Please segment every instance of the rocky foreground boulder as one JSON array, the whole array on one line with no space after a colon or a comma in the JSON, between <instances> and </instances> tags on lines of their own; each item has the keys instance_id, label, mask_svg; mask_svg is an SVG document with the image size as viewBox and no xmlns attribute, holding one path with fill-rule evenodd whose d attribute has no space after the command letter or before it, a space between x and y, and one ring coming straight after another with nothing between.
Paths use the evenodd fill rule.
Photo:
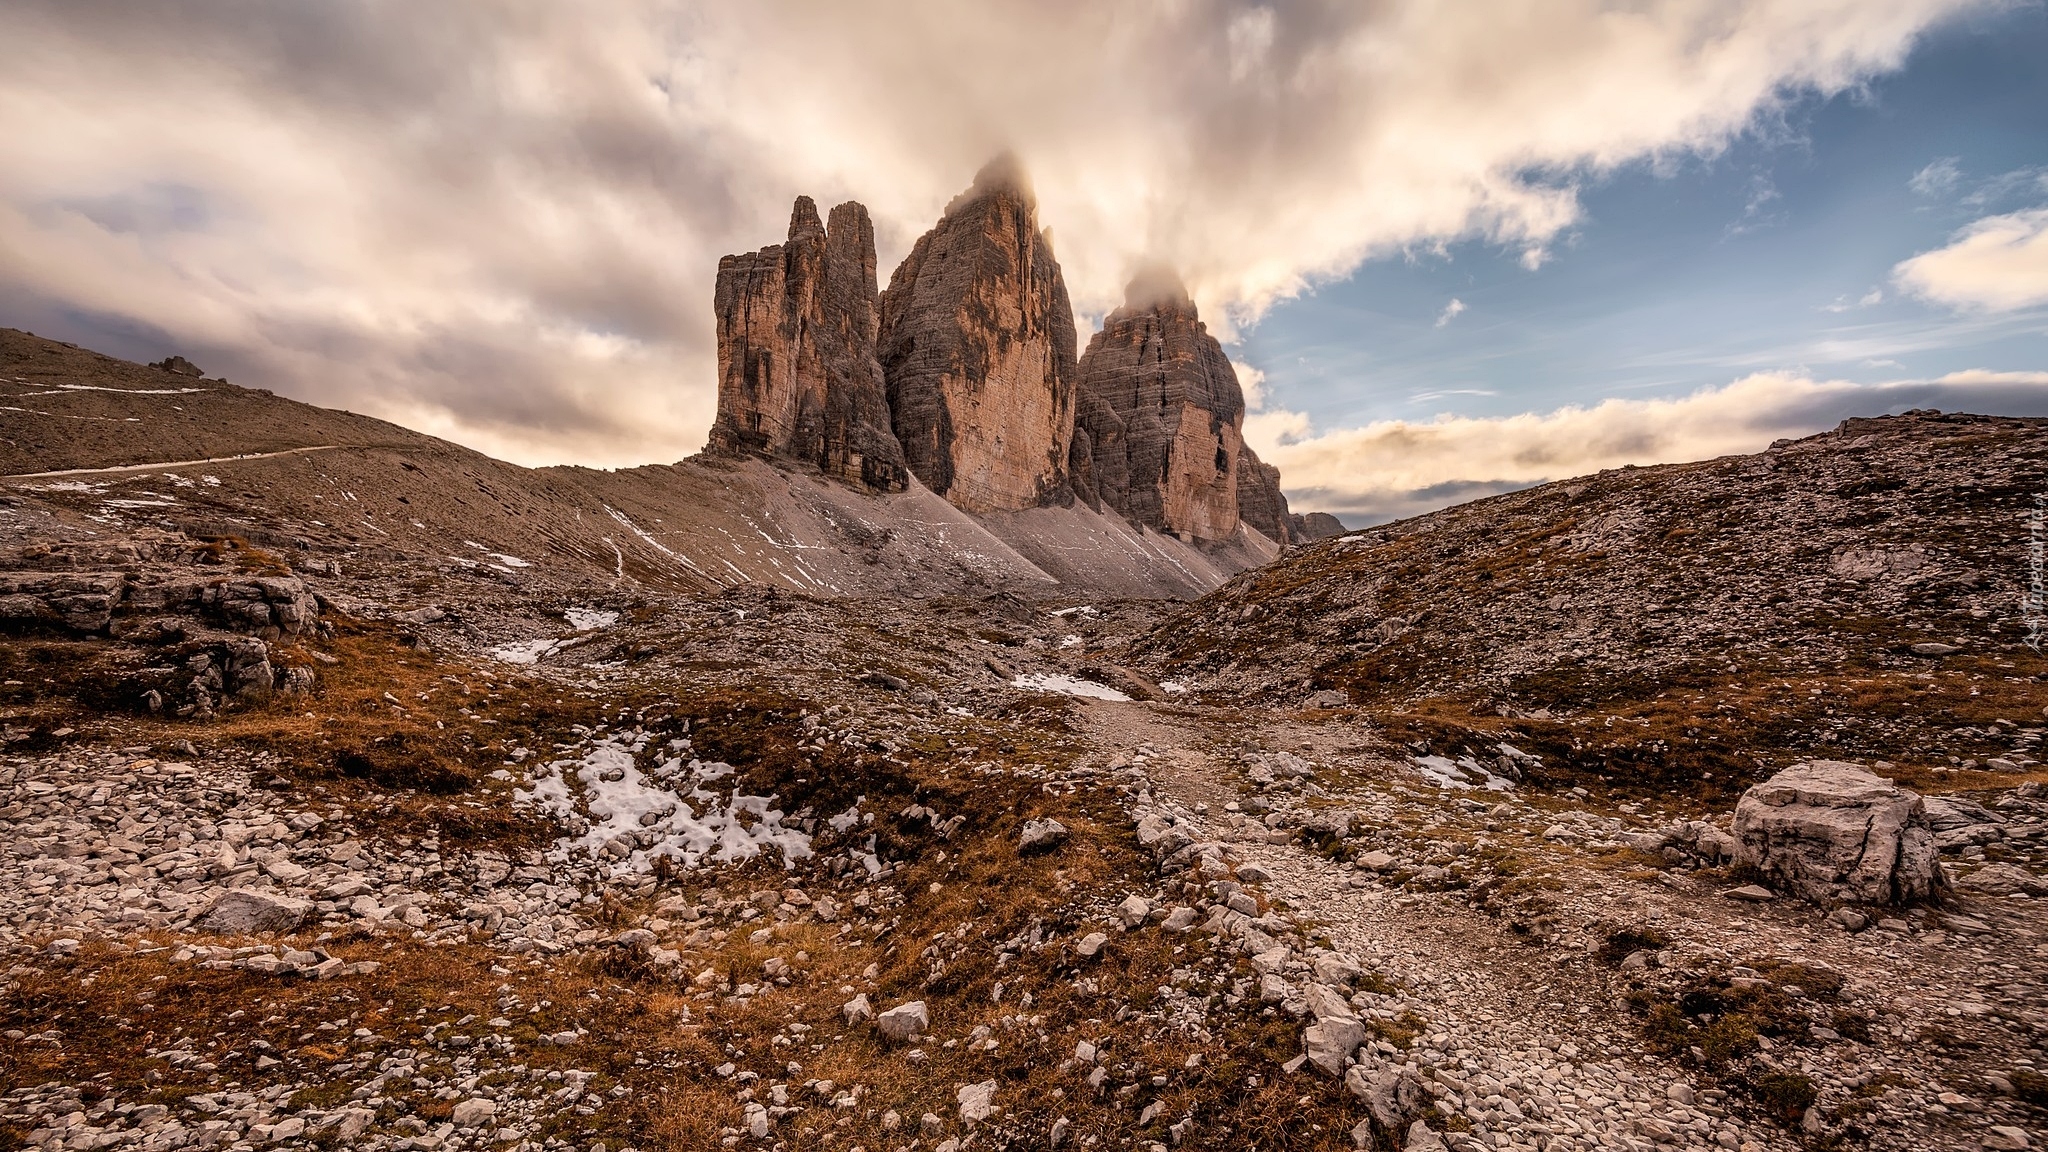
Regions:
<instances>
[{"instance_id":1,"label":"rocky foreground boulder","mask_svg":"<svg viewBox=\"0 0 2048 1152\"><path fill-rule=\"evenodd\" d=\"M1921 797L1853 763L1818 760L1796 764L1744 792L1734 817L1737 863L1757 869L1777 887L1818 903L1906 904L1935 898L1948 884L1938 859L1934 833Z\"/></svg>"}]
</instances>

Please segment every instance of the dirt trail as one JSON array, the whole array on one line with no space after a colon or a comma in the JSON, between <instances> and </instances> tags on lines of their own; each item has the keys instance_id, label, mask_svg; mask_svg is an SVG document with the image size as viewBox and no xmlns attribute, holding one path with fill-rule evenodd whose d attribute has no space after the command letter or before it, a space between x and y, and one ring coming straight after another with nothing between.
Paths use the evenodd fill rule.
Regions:
<instances>
[{"instance_id":1,"label":"dirt trail","mask_svg":"<svg viewBox=\"0 0 2048 1152\"><path fill-rule=\"evenodd\" d=\"M1402 753L1342 717L1233 713L1138 703L1092 703L1077 710L1086 735L1105 753L1146 769L1156 803L1184 814L1188 833L1225 840L1236 860L1255 866L1248 888L1305 923L1326 948L1353 956L1385 983L1353 1000L1376 1034L1376 1057L1417 1071L1435 1097L1429 1118L1455 1150L1758 1150L1802 1147L1797 1124L1774 1118L1743 1082L1648 1051L1642 1025L1623 997L1649 980L1655 997L1721 974L1747 975L1778 957L1852 975L1832 1010L1870 1018L1885 1047L1849 1042L1817 1024L1814 1039L1763 1046L1764 1065L1820 1084L1824 1108L1815 1135L1853 1124L1872 1148L1975 1148L1960 1069L1932 1075L1933 1054L1921 1043L1891 1045L1957 1013L1959 974L1934 972L1945 961L1984 957L1988 935L2029 942L2033 931L2013 917L1991 925L1951 914L1948 933L1854 937L1825 921L1825 911L1786 902L1762 907L1723 899L1713 878L1657 868L1619 851L1622 823L1569 808L1575 796L1435 787L1406 766ZM1353 834L1381 846L1379 869L1313 854L1290 828L1329 809L1351 812ZM1530 906L1488 905L1475 878L1501 853L1512 855L1509 872L1541 878L1542 898ZM1281 1011L1295 1011L1315 976L1296 960L1259 990ZM1315 765L1314 779L1254 786L1249 768L1284 761L1283 751ZM1619 956L1597 950L1622 928L1661 940L1621 969ZM1902 969L1872 983L1870 963L1878 956ZM1883 1095L1859 1092L1876 1079Z\"/></svg>"},{"instance_id":2,"label":"dirt trail","mask_svg":"<svg viewBox=\"0 0 2048 1152\"><path fill-rule=\"evenodd\" d=\"M0 480L13 481L92 475L109 475L130 474L171 468L203 466L269 459L331 450L341 446L330 444L300 447L280 451L96 468L78 468L0 476Z\"/></svg>"}]
</instances>

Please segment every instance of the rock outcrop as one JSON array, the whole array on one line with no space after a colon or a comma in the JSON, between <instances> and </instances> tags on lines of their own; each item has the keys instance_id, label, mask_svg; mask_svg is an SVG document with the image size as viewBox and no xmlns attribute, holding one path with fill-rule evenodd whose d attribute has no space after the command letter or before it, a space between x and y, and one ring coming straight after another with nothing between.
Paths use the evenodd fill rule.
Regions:
<instances>
[{"instance_id":1,"label":"rock outcrop","mask_svg":"<svg viewBox=\"0 0 2048 1152\"><path fill-rule=\"evenodd\" d=\"M1280 545L1299 544L1345 534L1346 529L1335 517L1325 513L1296 514L1291 511L1280 485L1280 470L1262 462L1248 446L1242 452L1237 475L1239 514L1245 523Z\"/></svg>"},{"instance_id":2,"label":"rock outcrop","mask_svg":"<svg viewBox=\"0 0 2048 1152\"><path fill-rule=\"evenodd\" d=\"M833 208L828 228L807 196L795 201L786 243L720 260L715 298L720 379L718 416L709 440L714 449L732 454L753 454L804 460L829 474L887 491L901 490L907 484L902 452L893 433L883 370L875 355L878 326L875 249L871 222L864 207L852 201Z\"/></svg>"},{"instance_id":3,"label":"rock outcrop","mask_svg":"<svg viewBox=\"0 0 2048 1152\"><path fill-rule=\"evenodd\" d=\"M1210 543L1228 539L1238 533L1244 399L1232 365L1216 339L1210 336L1184 286L1173 272L1153 268L1127 285L1125 306L1111 313L1079 362L1081 402L1070 460L1078 494L1109 506L1133 522L1195 542Z\"/></svg>"},{"instance_id":4,"label":"rock outcrop","mask_svg":"<svg viewBox=\"0 0 2048 1152\"><path fill-rule=\"evenodd\" d=\"M1028 182L1015 160L1004 156L984 168L876 292L873 226L857 202L839 205L826 226L809 198L797 198L785 243L721 260L716 290L720 384L711 452L806 461L832 476L889 492L904 489L912 475L953 506L977 517L1070 508L1075 500L1221 557L1229 572L1270 557L1271 546L1243 526L1280 545L1342 532L1329 516L1310 522L1288 511L1275 469L1262 465L1242 443L1243 396L1230 360L1202 323L1183 284L1167 270L1140 275L1081 361L1066 287Z\"/></svg>"},{"instance_id":5,"label":"rock outcrop","mask_svg":"<svg viewBox=\"0 0 2048 1152\"><path fill-rule=\"evenodd\" d=\"M1934 898L1946 884L1932 829L1920 796L1851 763L1819 760L1796 764L1746 791L1736 809L1734 824L1738 863L1757 869L1777 885L1806 899L1824 903L1843 902L1901 904Z\"/></svg>"},{"instance_id":6,"label":"rock outcrop","mask_svg":"<svg viewBox=\"0 0 2048 1152\"><path fill-rule=\"evenodd\" d=\"M938 224L917 241L882 295L879 351L896 431L908 468L929 488L970 513L1018 510L1048 503L1065 495L1076 398L1076 340L1073 315L1048 233L1039 230L1034 196L1015 161L1004 157L983 168L971 189L950 203Z\"/></svg>"}]
</instances>

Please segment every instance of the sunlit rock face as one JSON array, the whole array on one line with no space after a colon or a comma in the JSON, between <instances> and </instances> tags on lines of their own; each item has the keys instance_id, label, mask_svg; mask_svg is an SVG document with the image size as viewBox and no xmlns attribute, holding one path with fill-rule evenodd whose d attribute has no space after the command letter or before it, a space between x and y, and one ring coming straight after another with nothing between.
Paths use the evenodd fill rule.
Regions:
<instances>
[{"instance_id":1,"label":"sunlit rock face","mask_svg":"<svg viewBox=\"0 0 2048 1152\"><path fill-rule=\"evenodd\" d=\"M1216 339L1210 336L1184 286L1171 271L1153 268L1127 285L1125 306L1111 313L1079 362L1082 402L1072 457L1079 492L1113 508L1132 521L1197 542L1217 542L1234 536L1240 523L1239 472L1242 453L1243 396L1232 365Z\"/></svg>"},{"instance_id":2,"label":"sunlit rock face","mask_svg":"<svg viewBox=\"0 0 2048 1152\"><path fill-rule=\"evenodd\" d=\"M935 227L919 239L882 294L879 351L895 426L907 466L924 484L963 510L976 513L1024 509L1064 499L1076 401L1076 335L1070 303L1049 235L1038 228L1035 197L1015 161L1004 157L983 168L970 189L951 203Z\"/></svg>"},{"instance_id":3,"label":"sunlit rock face","mask_svg":"<svg viewBox=\"0 0 2048 1152\"><path fill-rule=\"evenodd\" d=\"M828 228L809 197L796 199L786 243L720 260L715 296L720 380L718 413L709 443L717 451L791 458L812 463L826 473L883 490L901 490L907 481L901 450L892 431L883 371L875 353L879 322L873 230L866 208L851 201L833 209Z\"/></svg>"}]
</instances>

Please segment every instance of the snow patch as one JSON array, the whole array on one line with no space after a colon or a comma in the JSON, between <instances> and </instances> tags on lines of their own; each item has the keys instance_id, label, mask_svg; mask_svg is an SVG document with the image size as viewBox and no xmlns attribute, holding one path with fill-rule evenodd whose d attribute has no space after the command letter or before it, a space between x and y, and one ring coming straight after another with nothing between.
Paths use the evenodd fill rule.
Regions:
<instances>
[{"instance_id":1,"label":"snow patch","mask_svg":"<svg viewBox=\"0 0 2048 1152\"><path fill-rule=\"evenodd\" d=\"M620 613L615 610L581 607L572 607L564 611L564 617L572 627L578 631L590 631L609 627L616 624L620 618Z\"/></svg>"},{"instance_id":2,"label":"snow patch","mask_svg":"<svg viewBox=\"0 0 2048 1152\"><path fill-rule=\"evenodd\" d=\"M1074 677L1049 673L1034 673L1019 676L1011 682L1012 686L1027 690L1051 692L1081 697L1119 702L1130 702L1130 697L1110 687Z\"/></svg>"},{"instance_id":3,"label":"snow patch","mask_svg":"<svg viewBox=\"0 0 2048 1152\"><path fill-rule=\"evenodd\" d=\"M658 755L644 771L637 760L650 739L638 730L600 739L578 759L557 760L534 771L530 789L515 789L515 803L532 805L572 831L558 840L552 854L561 861L582 854L610 864L613 874L649 871L658 857L669 857L688 869L706 861L722 863L751 859L771 848L779 852L784 866L813 855L810 836L782 823L787 814L774 806L777 797L713 790L705 786L734 774L730 764Z\"/></svg>"},{"instance_id":4,"label":"snow patch","mask_svg":"<svg viewBox=\"0 0 2048 1152\"><path fill-rule=\"evenodd\" d=\"M865 795L860 795L849 809L842 813L829 817L827 822L835 832L843 833L862 820L862 814L859 809L860 804L865 801ZM872 820L871 813L867 819Z\"/></svg>"},{"instance_id":5,"label":"snow patch","mask_svg":"<svg viewBox=\"0 0 2048 1152\"><path fill-rule=\"evenodd\" d=\"M489 654L502 662L521 665L532 665L561 648L563 641L550 638L533 640L489 649Z\"/></svg>"},{"instance_id":6,"label":"snow patch","mask_svg":"<svg viewBox=\"0 0 2048 1152\"><path fill-rule=\"evenodd\" d=\"M1440 787L1466 789L1483 787L1488 790L1504 791L1513 789L1513 782L1492 772L1472 757L1462 757L1455 760L1441 756L1416 756L1411 759L1422 774Z\"/></svg>"}]
</instances>

